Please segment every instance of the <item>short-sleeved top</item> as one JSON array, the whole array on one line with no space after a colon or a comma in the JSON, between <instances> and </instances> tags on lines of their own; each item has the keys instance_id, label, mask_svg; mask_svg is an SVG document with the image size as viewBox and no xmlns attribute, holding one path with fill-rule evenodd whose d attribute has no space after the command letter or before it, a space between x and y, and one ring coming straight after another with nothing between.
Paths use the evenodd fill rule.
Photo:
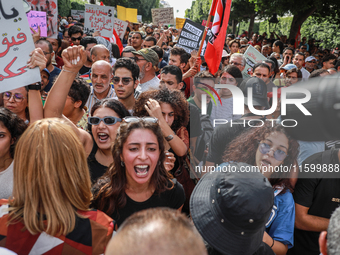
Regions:
<instances>
[{"instance_id":1,"label":"short-sleeved top","mask_svg":"<svg viewBox=\"0 0 340 255\"><path fill-rule=\"evenodd\" d=\"M296 184L293 196L296 204L298 204L309 208L308 214L329 219L334 211L340 204L340 179L330 178L322 178L322 174L315 178L299 178ZM290 249L288 254L305 254L318 255L320 254L318 240L320 232L306 231L295 228L294 247ZM312 164L317 165L322 163L325 164L322 160L322 155L325 153L329 153L329 151L317 153L305 159L302 165L302 169L306 169L306 164ZM329 162L326 164L340 164L338 157L339 149L333 149L330 151L331 155Z\"/></svg>"},{"instance_id":2,"label":"short-sleeved top","mask_svg":"<svg viewBox=\"0 0 340 255\"><path fill-rule=\"evenodd\" d=\"M13 173L14 159L11 164L10 164L8 168L1 172L0 173L0 199L7 199L12 196L13 186Z\"/></svg>"},{"instance_id":3,"label":"short-sleeved top","mask_svg":"<svg viewBox=\"0 0 340 255\"><path fill-rule=\"evenodd\" d=\"M49 82L44 89L45 92L49 92L53 85L56 78L60 73L61 71L62 70L54 66L54 68L52 72L50 72L49 81Z\"/></svg>"},{"instance_id":4,"label":"short-sleeved top","mask_svg":"<svg viewBox=\"0 0 340 255\"><path fill-rule=\"evenodd\" d=\"M212 110L212 103L211 100L208 104L207 109L207 113L210 117ZM191 98L187 99L188 102L194 105L198 108L200 109L195 102L193 98L194 97L189 97Z\"/></svg>"},{"instance_id":5,"label":"short-sleeved top","mask_svg":"<svg viewBox=\"0 0 340 255\"><path fill-rule=\"evenodd\" d=\"M184 190L182 186L175 178L170 181L169 179L168 185L169 189L172 185L172 181L174 183L174 187L159 194L153 194L150 198L143 202L137 202L133 200L128 196L126 194L126 204L123 208L116 210L110 215L115 221L119 227L127 218L136 212L151 208L162 207L166 207L174 209L178 209L184 204L185 200L185 195ZM96 201L92 204L96 207Z\"/></svg>"},{"instance_id":6,"label":"short-sleeved top","mask_svg":"<svg viewBox=\"0 0 340 255\"><path fill-rule=\"evenodd\" d=\"M282 194L281 193L275 194L275 192L280 192L280 190L274 190L275 197L274 198L274 203L271 214L267 223L266 224L266 231L273 239L282 243L289 246L287 247L289 248L293 247L294 241L294 235L295 213L295 207L294 200L292 194L289 190Z\"/></svg>"},{"instance_id":7,"label":"short-sleeved top","mask_svg":"<svg viewBox=\"0 0 340 255\"><path fill-rule=\"evenodd\" d=\"M76 215L76 222L74 230L65 236L51 236L43 232L39 234L33 235L27 230L26 231L22 222L14 223L16 224L7 225L9 220L8 207L8 200L0 200L0 246L8 249L21 255L32 254L52 255L57 254L72 254L76 255L85 254L104 254L107 245L111 238L113 231L113 227L112 219L102 212L98 210L82 211L77 212L87 218L81 218Z\"/></svg>"}]
</instances>

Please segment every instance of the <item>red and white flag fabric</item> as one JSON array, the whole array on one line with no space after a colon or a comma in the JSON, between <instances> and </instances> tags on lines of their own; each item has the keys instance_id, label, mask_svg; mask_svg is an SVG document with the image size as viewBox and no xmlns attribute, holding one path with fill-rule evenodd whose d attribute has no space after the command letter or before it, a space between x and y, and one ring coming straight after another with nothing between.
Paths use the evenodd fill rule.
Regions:
<instances>
[{"instance_id":1,"label":"red and white flag fabric","mask_svg":"<svg viewBox=\"0 0 340 255\"><path fill-rule=\"evenodd\" d=\"M213 0L210 11L210 15L215 16L213 21L211 30L212 34L211 38L209 38L208 43L204 56L206 62L209 68L210 73L214 74L218 71L219 65L221 61L223 48L225 41L229 18L230 14L231 4L232 0Z\"/></svg>"},{"instance_id":2,"label":"red and white flag fabric","mask_svg":"<svg viewBox=\"0 0 340 255\"><path fill-rule=\"evenodd\" d=\"M106 37L102 37L104 38L110 42L113 43L115 43L119 48L121 54L123 50L124 49L120 39L115 29L113 29L113 34L111 38Z\"/></svg>"},{"instance_id":3,"label":"red and white flag fabric","mask_svg":"<svg viewBox=\"0 0 340 255\"><path fill-rule=\"evenodd\" d=\"M295 42L295 46L294 44L295 48L298 48L301 41L301 31L300 33L301 26L299 26L297 36L296 34Z\"/></svg>"}]
</instances>

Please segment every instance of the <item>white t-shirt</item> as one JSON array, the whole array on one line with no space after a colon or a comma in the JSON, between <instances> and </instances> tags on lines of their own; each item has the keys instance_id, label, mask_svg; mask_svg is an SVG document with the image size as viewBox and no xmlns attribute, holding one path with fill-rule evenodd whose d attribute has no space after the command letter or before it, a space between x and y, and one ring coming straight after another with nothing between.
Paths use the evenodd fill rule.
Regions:
<instances>
[{"instance_id":1,"label":"white t-shirt","mask_svg":"<svg viewBox=\"0 0 340 255\"><path fill-rule=\"evenodd\" d=\"M134 97L137 99L141 93L142 93L151 89L159 89L160 81L157 77L156 75L154 78L144 83L140 83L137 87L135 91Z\"/></svg>"},{"instance_id":2,"label":"white t-shirt","mask_svg":"<svg viewBox=\"0 0 340 255\"><path fill-rule=\"evenodd\" d=\"M233 98L221 98L222 104L221 106L221 104L216 96L214 95L215 100L217 104L216 106L213 101L212 104L212 111L210 117L210 119L213 126L214 124L214 119L220 119L229 121L232 120L238 119L242 116L240 115L233 115Z\"/></svg>"},{"instance_id":3,"label":"white t-shirt","mask_svg":"<svg viewBox=\"0 0 340 255\"><path fill-rule=\"evenodd\" d=\"M13 169L14 161L12 161L12 162L8 168L0 173L0 199L7 199L12 196L13 186Z\"/></svg>"}]
</instances>

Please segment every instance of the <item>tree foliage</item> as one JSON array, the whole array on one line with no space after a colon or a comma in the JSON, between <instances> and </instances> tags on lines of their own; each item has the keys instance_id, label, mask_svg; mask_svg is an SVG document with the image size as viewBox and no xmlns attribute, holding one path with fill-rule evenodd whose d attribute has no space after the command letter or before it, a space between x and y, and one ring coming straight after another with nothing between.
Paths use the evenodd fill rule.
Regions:
<instances>
[{"instance_id":1,"label":"tree foliage","mask_svg":"<svg viewBox=\"0 0 340 255\"><path fill-rule=\"evenodd\" d=\"M66 16L70 15L71 5L71 4L70 0L58 0L58 13L62 16Z\"/></svg>"}]
</instances>

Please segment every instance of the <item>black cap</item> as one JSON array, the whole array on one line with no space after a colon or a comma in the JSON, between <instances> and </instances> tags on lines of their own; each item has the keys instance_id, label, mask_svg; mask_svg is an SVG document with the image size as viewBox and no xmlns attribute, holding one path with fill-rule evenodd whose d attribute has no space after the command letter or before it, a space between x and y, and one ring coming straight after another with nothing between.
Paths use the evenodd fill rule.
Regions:
<instances>
[{"instance_id":1,"label":"black cap","mask_svg":"<svg viewBox=\"0 0 340 255\"><path fill-rule=\"evenodd\" d=\"M190 199L190 208L191 214L194 224L205 241L211 246L223 254L233 255L238 254L254 254L262 242L263 234L265 230L265 225L269 218L273 206L274 196L274 192L272 187L268 180L259 172L211 172L204 175L195 188ZM244 169L255 167L244 163L233 163L227 166L238 171Z\"/></svg>"},{"instance_id":2,"label":"black cap","mask_svg":"<svg viewBox=\"0 0 340 255\"><path fill-rule=\"evenodd\" d=\"M252 92L253 106L264 106L267 110L269 107L269 105L267 97L267 87L264 81L263 80L256 77L252 77L243 81L240 86L241 89L244 95L245 105L248 105L248 88L252 88Z\"/></svg>"}]
</instances>

